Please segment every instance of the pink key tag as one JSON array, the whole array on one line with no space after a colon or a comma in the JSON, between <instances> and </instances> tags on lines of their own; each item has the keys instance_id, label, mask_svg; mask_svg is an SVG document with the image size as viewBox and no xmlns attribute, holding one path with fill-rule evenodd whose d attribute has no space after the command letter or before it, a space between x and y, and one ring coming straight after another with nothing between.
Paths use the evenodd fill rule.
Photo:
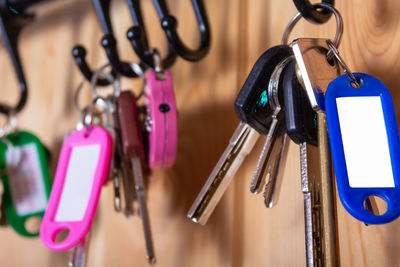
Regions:
<instances>
[{"instance_id":1,"label":"pink key tag","mask_svg":"<svg viewBox=\"0 0 400 267\"><path fill-rule=\"evenodd\" d=\"M149 137L149 148L148 159L150 168L165 168L170 167L174 164L176 152L177 140L177 112L174 91L170 72L165 70L165 79L161 80L157 79L155 71L152 70L148 71L146 94L148 100L147 109L151 119Z\"/></svg>"},{"instance_id":2,"label":"pink key tag","mask_svg":"<svg viewBox=\"0 0 400 267\"><path fill-rule=\"evenodd\" d=\"M65 139L60 154L55 177L47 209L43 218L40 230L40 237L45 246L54 251L62 251L70 249L82 242L89 231L96 211L102 187L109 175L112 152L112 139L109 133L101 127L97 126L90 126L87 132L87 128L75 131ZM57 235L64 230L69 230L68 236L62 241L56 242Z\"/></svg>"}]
</instances>

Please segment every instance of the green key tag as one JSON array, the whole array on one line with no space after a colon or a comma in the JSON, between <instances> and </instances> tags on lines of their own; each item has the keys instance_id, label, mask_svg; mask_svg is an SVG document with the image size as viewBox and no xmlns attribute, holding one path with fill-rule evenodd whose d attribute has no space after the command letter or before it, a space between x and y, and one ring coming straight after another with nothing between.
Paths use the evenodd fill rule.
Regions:
<instances>
[{"instance_id":1,"label":"green key tag","mask_svg":"<svg viewBox=\"0 0 400 267\"><path fill-rule=\"evenodd\" d=\"M33 225L36 229L31 229L30 225L26 225L28 221L37 222L33 219L41 219L44 215L51 189L48 161L44 146L36 136L31 133L23 131L16 133L12 133L6 136L6 138L0 142L0 167L2 171L2 178L4 189L3 201L5 202L6 217L9 225L18 233L24 236L31 237L39 236L39 225Z\"/></svg>"}]
</instances>

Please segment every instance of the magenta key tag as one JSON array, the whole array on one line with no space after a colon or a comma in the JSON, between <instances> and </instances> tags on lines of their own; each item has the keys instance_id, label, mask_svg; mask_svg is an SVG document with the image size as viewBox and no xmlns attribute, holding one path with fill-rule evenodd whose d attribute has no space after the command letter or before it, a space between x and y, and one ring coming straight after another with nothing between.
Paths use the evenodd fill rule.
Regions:
<instances>
[{"instance_id":1,"label":"magenta key tag","mask_svg":"<svg viewBox=\"0 0 400 267\"><path fill-rule=\"evenodd\" d=\"M149 149L148 158L150 168L159 168L170 167L174 164L176 152L177 140L177 114L175 98L170 71L165 71L165 78L161 80L157 79L155 71L151 70L148 71L146 95L148 99L148 103L147 107L151 120L149 138Z\"/></svg>"},{"instance_id":2,"label":"magenta key tag","mask_svg":"<svg viewBox=\"0 0 400 267\"><path fill-rule=\"evenodd\" d=\"M70 249L82 242L89 231L96 211L102 186L108 177L110 169L112 150L112 139L109 133L101 127L97 126L91 126L78 131L73 131L71 135L67 137L63 144L60 154L55 177L47 209L43 218L40 230L40 237L45 246L55 251L62 251ZM57 235L64 230L69 230L68 236L60 242L56 242Z\"/></svg>"}]
</instances>

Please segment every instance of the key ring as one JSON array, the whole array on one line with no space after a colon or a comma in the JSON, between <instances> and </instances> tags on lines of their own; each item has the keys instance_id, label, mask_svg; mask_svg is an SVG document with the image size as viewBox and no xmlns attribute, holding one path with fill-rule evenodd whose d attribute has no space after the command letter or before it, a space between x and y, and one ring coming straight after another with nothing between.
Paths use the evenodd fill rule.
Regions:
<instances>
[{"instance_id":1,"label":"key ring","mask_svg":"<svg viewBox=\"0 0 400 267\"><path fill-rule=\"evenodd\" d=\"M102 76L112 84L113 84L114 96L119 96L121 90L120 89L120 74L117 74L115 78L111 75L103 70L112 65L106 64L101 67L96 71L93 74L91 81L91 89L93 98L97 98L99 97L96 91L98 79Z\"/></svg>"},{"instance_id":2,"label":"key ring","mask_svg":"<svg viewBox=\"0 0 400 267\"><path fill-rule=\"evenodd\" d=\"M95 99L100 98L97 93L96 90L96 84L101 74L110 84L114 82L114 94L119 95L120 91L120 82L119 77L118 75L118 79L114 79L112 75L109 74L104 72L104 69L109 66L109 64L105 64L107 65L104 65L98 70L93 74L93 78L91 81L92 88L91 89L93 98ZM86 81L86 80L85 76L82 81L80 83L75 91L74 98L74 106L76 110L80 113L82 113L84 109L82 109L79 105L79 95L82 88Z\"/></svg>"},{"instance_id":3,"label":"key ring","mask_svg":"<svg viewBox=\"0 0 400 267\"><path fill-rule=\"evenodd\" d=\"M318 3L320 4L314 4L313 7L316 8L322 8L330 10L335 16L336 22L336 33L334 38L333 43L335 47L339 47L341 39L343 32L343 20L341 15L337 9L332 6L328 4L322 3ZM299 11L291 20L284 30L284 33L282 37L281 43L285 45L286 44L288 43L288 39L289 35L296 24L300 19L302 15ZM327 57L329 58L332 56L332 52L330 51L329 50Z\"/></svg>"},{"instance_id":4,"label":"key ring","mask_svg":"<svg viewBox=\"0 0 400 267\"><path fill-rule=\"evenodd\" d=\"M129 64L132 70L136 73L138 77L142 78L143 82L143 84L141 89L137 97L136 96L136 100L138 100L144 95L146 86L147 80L146 76L143 70L139 64L133 62Z\"/></svg>"},{"instance_id":5,"label":"key ring","mask_svg":"<svg viewBox=\"0 0 400 267\"><path fill-rule=\"evenodd\" d=\"M332 42L332 41L328 39L326 42L330 50L329 50L337 60L344 70L345 74L347 74L347 75L351 81L353 87L358 88L360 88L362 84L361 85L361 81L358 81L349 68L345 63L341 57L338 50Z\"/></svg>"},{"instance_id":6,"label":"key ring","mask_svg":"<svg viewBox=\"0 0 400 267\"><path fill-rule=\"evenodd\" d=\"M8 112L6 121L3 127L0 128L0 138L1 138L10 133L13 132L17 133L18 131L18 121L17 119L15 109L14 111L13 109Z\"/></svg>"}]
</instances>

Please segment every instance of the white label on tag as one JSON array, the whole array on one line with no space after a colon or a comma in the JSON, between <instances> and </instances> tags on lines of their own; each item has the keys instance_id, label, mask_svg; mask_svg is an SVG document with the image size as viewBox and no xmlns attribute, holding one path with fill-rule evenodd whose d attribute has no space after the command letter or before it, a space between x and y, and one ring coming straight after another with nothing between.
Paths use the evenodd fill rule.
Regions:
<instances>
[{"instance_id":1,"label":"white label on tag","mask_svg":"<svg viewBox=\"0 0 400 267\"><path fill-rule=\"evenodd\" d=\"M17 215L22 216L45 211L47 204L47 199L41 166L37 148L34 142L20 146L15 146L11 149L7 149L6 154L7 168L7 172L9 179L11 195L12 199Z\"/></svg>"},{"instance_id":2,"label":"white label on tag","mask_svg":"<svg viewBox=\"0 0 400 267\"><path fill-rule=\"evenodd\" d=\"M344 151L350 187L359 188L372 188L395 187L386 129L380 96L372 96L370 97L342 97L336 99L337 106Z\"/></svg>"},{"instance_id":3,"label":"white label on tag","mask_svg":"<svg viewBox=\"0 0 400 267\"><path fill-rule=\"evenodd\" d=\"M69 160L66 175L60 200L55 217L55 222L80 221L83 219L88 204L90 199L95 173L97 168L100 151L100 144L95 145L79 146L72 148Z\"/></svg>"}]
</instances>

